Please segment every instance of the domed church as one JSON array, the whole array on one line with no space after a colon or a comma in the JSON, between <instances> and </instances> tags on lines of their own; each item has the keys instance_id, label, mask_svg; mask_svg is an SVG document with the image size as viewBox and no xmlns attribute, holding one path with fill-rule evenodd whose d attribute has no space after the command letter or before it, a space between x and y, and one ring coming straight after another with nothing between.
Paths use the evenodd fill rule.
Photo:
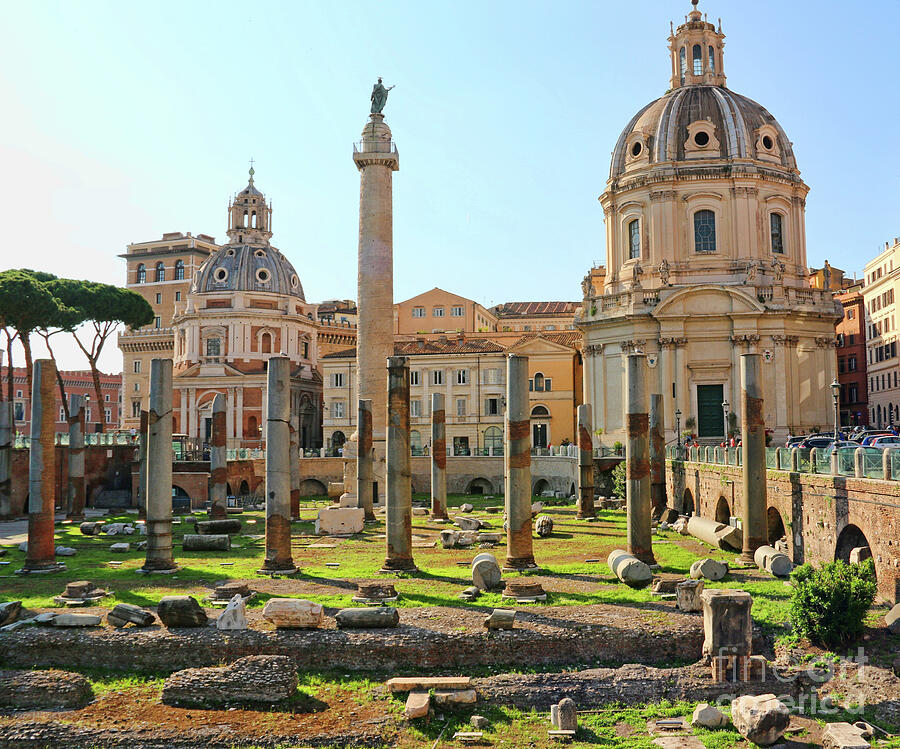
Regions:
<instances>
[{"instance_id":1,"label":"domed church","mask_svg":"<svg viewBox=\"0 0 900 749\"><path fill-rule=\"evenodd\" d=\"M755 352L764 355L765 422L777 437L828 427L833 422L830 384L836 375L835 322L842 314L831 293L808 287L804 216L808 188L800 176L791 142L780 124L762 105L726 87L723 26L707 22L693 1L693 10L668 38L671 62L669 91L634 114L615 144L605 191L599 198L605 214L606 266L592 269L583 282L584 298L579 325L584 334L585 400L593 404L593 420L602 442L624 439L624 356L635 350L647 354L649 392L663 394L668 442L675 439L675 413L680 411L680 425L702 439L720 441L726 433L726 419L736 428L740 422L740 353Z\"/></svg>"},{"instance_id":2,"label":"domed church","mask_svg":"<svg viewBox=\"0 0 900 749\"><path fill-rule=\"evenodd\" d=\"M322 381L317 368L317 328L315 306L307 303L298 274L286 257L271 242L272 208L255 184L251 167L249 183L229 204L228 243L209 255L194 274L185 304L174 315L174 431L206 443L210 437L213 399L217 393L225 394L227 443L229 447L257 446L265 439L267 359L281 353L291 358L292 419L301 448L318 445L321 428Z\"/></svg>"}]
</instances>

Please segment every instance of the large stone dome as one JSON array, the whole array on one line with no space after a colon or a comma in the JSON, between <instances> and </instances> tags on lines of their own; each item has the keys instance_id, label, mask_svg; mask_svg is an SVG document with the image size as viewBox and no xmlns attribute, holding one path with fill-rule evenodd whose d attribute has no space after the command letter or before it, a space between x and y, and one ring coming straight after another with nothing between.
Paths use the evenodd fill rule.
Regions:
<instances>
[{"instance_id":1,"label":"large stone dome","mask_svg":"<svg viewBox=\"0 0 900 749\"><path fill-rule=\"evenodd\" d=\"M612 155L610 179L620 176L633 166L638 167L668 162L748 159L768 162L795 173L797 169L791 142L778 122L763 106L722 86L710 85L689 85L674 89L646 106L635 115L619 137Z\"/></svg>"},{"instance_id":2,"label":"large stone dome","mask_svg":"<svg viewBox=\"0 0 900 749\"><path fill-rule=\"evenodd\" d=\"M241 291L266 292L294 296L305 302L303 289L295 269L282 253L270 245L232 244L224 246L207 258L194 275L191 292L198 293Z\"/></svg>"}]
</instances>

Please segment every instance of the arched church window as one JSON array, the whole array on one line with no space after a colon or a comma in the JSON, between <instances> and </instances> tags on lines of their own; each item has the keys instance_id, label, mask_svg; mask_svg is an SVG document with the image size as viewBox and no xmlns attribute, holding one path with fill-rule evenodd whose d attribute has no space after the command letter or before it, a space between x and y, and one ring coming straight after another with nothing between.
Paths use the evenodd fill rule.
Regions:
<instances>
[{"instance_id":1,"label":"arched church window","mask_svg":"<svg viewBox=\"0 0 900 749\"><path fill-rule=\"evenodd\" d=\"M243 225L245 228L249 227L249 222L248 213L245 211L243 215Z\"/></svg>"},{"instance_id":2,"label":"arched church window","mask_svg":"<svg viewBox=\"0 0 900 749\"><path fill-rule=\"evenodd\" d=\"M254 210L251 214L251 227L253 228L257 228L257 215L255 211Z\"/></svg>"},{"instance_id":3,"label":"arched church window","mask_svg":"<svg viewBox=\"0 0 900 749\"><path fill-rule=\"evenodd\" d=\"M640 223L639 219L634 219L628 224L629 246L629 259L635 259L640 258L640 246L641 242L640 235Z\"/></svg>"},{"instance_id":4,"label":"arched church window","mask_svg":"<svg viewBox=\"0 0 900 749\"><path fill-rule=\"evenodd\" d=\"M260 339L260 343L261 353L271 353L272 349L272 338L271 334L267 333L263 333Z\"/></svg>"},{"instance_id":5,"label":"arched church window","mask_svg":"<svg viewBox=\"0 0 900 749\"><path fill-rule=\"evenodd\" d=\"M540 373L536 373L533 379L534 391L538 391L540 392L544 391L544 378L543 374L539 372Z\"/></svg>"},{"instance_id":6,"label":"arched church window","mask_svg":"<svg viewBox=\"0 0 900 749\"><path fill-rule=\"evenodd\" d=\"M136 283L141 284L146 283L146 266L142 263L137 266L136 275Z\"/></svg>"},{"instance_id":7,"label":"arched church window","mask_svg":"<svg viewBox=\"0 0 900 749\"><path fill-rule=\"evenodd\" d=\"M693 73L696 77L702 75L703 62L702 57L702 48L700 44L694 45L692 50L693 68Z\"/></svg>"},{"instance_id":8,"label":"arched church window","mask_svg":"<svg viewBox=\"0 0 900 749\"><path fill-rule=\"evenodd\" d=\"M685 82L686 72L686 48L682 47L679 54L680 72L680 82L683 86Z\"/></svg>"},{"instance_id":9,"label":"arched church window","mask_svg":"<svg viewBox=\"0 0 900 749\"><path fill-rule=\"evenodd\" d=\"M695 251L699 253L712 252L716 252L716 239L715 212L705 209L696 212L694 215L694 227Z\"/></svg>"},{"instance_id":10,"label":"arched church window","mask_svg":"<svg viewBox=\"0 0 900 749\"><path fill-rule=\"evenodd\" d=\"M708 48L708 64L709 72L713 74L715 73L715 52L714 47L710 45Z\"/></svg>"},{"instance_id":11,"label":"arched church window","mask_svg":"<svg viewBox=\"0 0 900 749\"><path fill-rule=\"evenodd\" d=\"M184 261L180 259L175 261L175 280L184 280Z\"/></svg>"},{"instance_id":12,"label":"arched church window","mask_svg":"<svg viewBox=\"0 0 900 749\"><path fill-rule=\"evenodd\" d=\"M165 268L163 262L158 262L155 267L155 282L161 282L165 281Z\"/></svg>"},{"instance_id":13,"label":"arched church window","mask_svg":"<svg viewBox=\"0 0 900 749\"><path fill-rule=\"evenodd\" d=\"M208 338L206 344L206 356L221 356L221 340L218 338Z\"/></svg>"},{"instance_id":14,"label":"arched church window","mask_svg":"<svg viewBox=\"0 0 900 749\"><path fill-rule=\"evenodd\" d=\"M772 212L770 215L770 226L771 248L773 253L784 253L783 230L783 218L781 214Z\"/></svg>"}]
</instances>

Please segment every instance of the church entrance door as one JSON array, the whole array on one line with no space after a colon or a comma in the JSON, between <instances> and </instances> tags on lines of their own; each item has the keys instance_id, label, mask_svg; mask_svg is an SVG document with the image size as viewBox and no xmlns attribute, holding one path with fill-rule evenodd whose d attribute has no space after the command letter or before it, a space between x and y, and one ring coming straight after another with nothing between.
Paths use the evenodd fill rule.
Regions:
<instances>
[{"instance_id":1,"label":"church entrance door","mask_svg":"<svg viewBox=\"0 0 900 749\"><path fill-rule=\"evenodd\" d=\"M723 385L697 385L698 420L698 438L721 437L725 435L724 416L722 405L724 399L723 390Z\"/></svg>"}]
</instances>

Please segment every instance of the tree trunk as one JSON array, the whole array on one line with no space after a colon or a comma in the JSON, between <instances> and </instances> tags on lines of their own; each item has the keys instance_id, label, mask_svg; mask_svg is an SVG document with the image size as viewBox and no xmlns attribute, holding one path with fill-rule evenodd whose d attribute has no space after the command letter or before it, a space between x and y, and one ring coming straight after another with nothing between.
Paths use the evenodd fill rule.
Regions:
<instances>
[{"instance_id":1,"label":"tree trunk","mask_svg":"<svg viewBox=\"0 0 900 749\"><path fill-rule=\"evenodd\" d=\"M70 416L68 400L63 379L59 367L55 366L58 387L64 411L66 423L68 423ZM55 365L57 365L54 353L50 344L50 335L39 333L44 340L47 349Z\"/></svg>"},{"instance_id":2,"label":"tree trunk","mask_svg":"<svg viewBox=\"0 0 900 749\"><path fill-rule=\"evenodd\" d=\"M20 340L24 350L26 365L26 372L27 390L28 398L31 399L32 395L32 382L33 368L32 355L29 335L21 335Z\"/></svg>"},{"instance_id":3,"label":"tree trunk","mask_svg":"<svg viewBox=\"0 0 900 749\"><path fill-rule=\"evenodd\" d=\"M105 423L104 402L102 396L99 375L96 358L89 359L92 375L95 394L98 406L98 421L99 425L98 432L104 432Z\"/></svg>"},{"instance_id":4,"label":"tree trunk","mask_svg":"<svg viewBox=\"0 0 900 749\"><path fill-rule=\"evenodd\" d=\"M14 398L13 353L13 345L16 335L11 336L8 329L5 329L7 340L7 401L12 403Z\"/></svg>"}]
</instances>

